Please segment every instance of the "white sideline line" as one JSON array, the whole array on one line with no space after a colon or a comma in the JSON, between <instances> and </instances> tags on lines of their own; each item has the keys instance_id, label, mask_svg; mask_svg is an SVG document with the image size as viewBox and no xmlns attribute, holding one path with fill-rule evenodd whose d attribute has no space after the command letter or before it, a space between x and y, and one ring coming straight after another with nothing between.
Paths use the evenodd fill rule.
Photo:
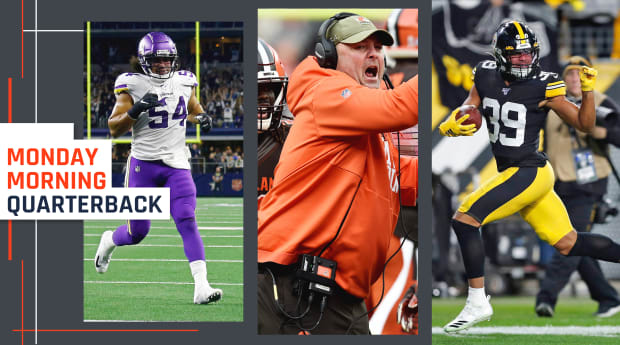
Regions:
<instances>
[{"instance_id":1,"label":"white sideline line","mask_svg":"<svg viewBox=\"0 0 620 345\"><path fill-rule=\"evenodd\" d=\"M594 336L613 336L620 335L620 327L616 326L497 326L495 327L476 327L455 333L454 335L478 335L501 334L526 335L571 335ZM439 334L452 335L445 332L439 327L432 327L432 334Z\"/></svg>"},{"instance_id":2,"label":"white sideline line","mask_svg":"<svg viewBox=\"0 0 620 345\"><path fill-rule=\"evenodd\" d=\"M140 244L133 247L185 247L182 245L177 245L157 244ZM204 247L209 248L243 248L243 246L237 245L207 245ZM98 246L98 244L84 244L84 246Z\"/></svg>"},{"instance_id":3,"label":"white sideline line","mask_svg":"<svg viewBox=\"0 0 620 345\"><path fill-rule=\"evenodd\" d=\"M156 282L134 281L84 281L84 283L91 284L148 284L169 285L194 285L194 282ZM244 283L217 283L209 282L210 285L221 286L242 286Z\"/></svg>"},{"instance_id":4,"label":"white sideline line","mask_svg":"<svg viewBox=\"0 0 620 345\"><path fill-rule=\"evenodd\" d=\"M210 207L243 207L243 204L234 204L220 203L218 204L213 204L209 205L206 207L198 207L195 209L207 209Z\"/></svg>"},{"instance_id":5,"label":"white sideline line","mask_svg":"<svg viewBox=\"0 0 620 345\"><path fill-rule=\"evenodd\" d=\"M204 235L200 237L203 238L243 238L243 235ZM148 238L152 238L156 237L161 238L180 238L179 234L175 235L162 235L150 234L149 233ZM95 233L93 234L84 234L84 237L97 237L97 238L101 237L101 233Z\"/></svg>"},{"instance_id":6,"label":"white sideline line","mask_svg":"<svg viewBox=\"0 0 620 345\"><path fill-rule=\"evenodd\" d=\"M87 320L84 320L84 322L100 322L111 323L109 322L118 323L145 323L164 322L195 322L193 321L176 321L172 320L172 321L151 320L102 320L91 319Z\"/></svg>"},{"instance_id":7,"label":"white sideline line","mask_svg":"<svg viewBox=\"0 0 620 345\"><path fill-rule=\"evenodd\" d=\"M196 218L200 219L215 220L213 221L220 220L237 220L241 221L243 217L243 213L235 214L220 214L222 213L214 214L202 214L198 213L200 214L196 214ZM99 222L107 223L105 222L112 223L123 223L127 219L98 219L96 220L85 220L88 222L94 222L101 223ZM165 219L151 220L155 222L172 221L174 220L170 218L169 219Z\"/></svg>"},{"instance_id":8,"label":"white sideline line","mask_svg":"<svg viewBox=\"0 0 620 345\"><path fill-rule=\"evenodd\" d=\"M110 323L172 323L170 322L177 323L201 322L206 322L204 321L182 320L128 320L105 320L87 319L89 320L84 320L84 322L89 322Z\"/></svg>"},{"instance_id":9,"label":"white sideline line","mask_svg":"<svg viewBox=\"0 0 620 345\"><path fill-rule=\"evenodd\" d=\"M187 259L130 259L114 258L113 261L118 262L118 261L125 262L187 262ZM211 260L207 259L206 262L230 263L243 263L243 260ZM83 261L93 261L93 259L84 258Z\"/></svg>"}]
</instances>

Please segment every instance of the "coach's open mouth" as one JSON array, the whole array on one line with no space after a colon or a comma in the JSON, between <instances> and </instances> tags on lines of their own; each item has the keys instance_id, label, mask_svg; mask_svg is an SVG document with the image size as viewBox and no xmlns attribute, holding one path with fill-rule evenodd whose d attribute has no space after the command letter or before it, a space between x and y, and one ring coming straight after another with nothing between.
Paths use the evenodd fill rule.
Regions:
<instances>
[{"instance_id":1,"label":"coach's open mouth","mask_svg":"<svg viewBox=\"0 0 620 345\"><path fill-rule=\"evenodd\" d=\"M375 78L377 77L378 69L376 66L370 66L372 67L368 67L365 71L365 76L369 78Z\"/></svg>"}]
</instances>

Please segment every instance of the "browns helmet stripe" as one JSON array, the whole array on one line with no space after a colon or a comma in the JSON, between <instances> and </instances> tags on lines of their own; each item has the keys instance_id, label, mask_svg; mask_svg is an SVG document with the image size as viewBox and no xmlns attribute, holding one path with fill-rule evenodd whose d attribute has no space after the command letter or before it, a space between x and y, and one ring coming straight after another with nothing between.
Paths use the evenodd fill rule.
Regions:
<instances>
[{"instance_id":1,"label":"browns helmet stripe","mask_svg":"<svg viewBox=\"0 0 620 345\"><path fill-rule=\"evenodd\" d=\"M258 65L262 67L264 72L271 71L276 71L276 65L272 62L276 61L272 52L269 46L263 41L259 39L258 42Z\"/></svg>"},{"instance_id":2,"label":"browns helmet stripe","mask_svg":"<svg viewBox=\"0 0 620 345\"><path fill-rule=\"evenodd\" d=\"M401 45L400 38L398 34L398 22L402 13L403 13L403 9L393 10L389 17L386 24L388 32L389 32L394 39L394 44L393 46L397 47Z\"/></svg>"}]
</instances>

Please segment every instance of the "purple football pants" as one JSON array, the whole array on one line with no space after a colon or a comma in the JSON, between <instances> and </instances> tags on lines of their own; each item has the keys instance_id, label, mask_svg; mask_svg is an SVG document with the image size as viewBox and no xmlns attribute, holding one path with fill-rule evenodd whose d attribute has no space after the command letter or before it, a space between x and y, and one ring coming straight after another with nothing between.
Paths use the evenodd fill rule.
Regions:
<instances>
[{"instance_id":1,"label":"purple football pants","mask_svg":"<svg viewBox=\"0 0 620 345\"><path fill-rule=\"evenodd\" d=\"M198 230L195 218L196 196L196 188L189 170L172 168L159 161L142 161L131 157L128 178L128 187L170 187L170 208L172 217L182 238L186 257L191 262L197 260L205 260L205 254L202 240ZM119 226L113 234L113 241L118 246L138 244L147 236L150 226L150 220L130 220L127 224Z\"/></svg>"}]
</instances>

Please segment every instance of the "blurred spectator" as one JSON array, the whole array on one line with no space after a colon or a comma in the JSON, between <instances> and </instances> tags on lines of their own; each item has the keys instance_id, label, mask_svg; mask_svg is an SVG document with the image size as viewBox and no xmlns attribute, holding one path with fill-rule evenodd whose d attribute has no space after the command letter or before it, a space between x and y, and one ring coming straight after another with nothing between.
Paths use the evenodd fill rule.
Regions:
<instances>
[{"instance_id":1,"label":"blurred spectator","mask_svg":"<svg viewBox=\"0 0 620 345\"><path fill-rule=\"evenodd\" d=\"M198 158L202 156L202 150L200 146L197 144L195 143L191 145L190 149L191 157L194 158Z\"/></svg>"},{"instance_id":2,"label":"blurred spectator","mask_svg":"<svg viewBox=\"0 0 620 345\"><path fill-rule=\"evenodd\" d=\"M206 35L202 44L202 57L200 85L201 102L207 113L213 117L215 128L227 127L242 128L242 122L243 111L239 101L243 95L242 56L239 42L234 42L235 34L221 40L227 43L216 43ZM107 119L113 108L115 101L112 91L116 76L124 72L133 72L142 73L135 57L135 42L131 37L123 38L113 38L93 34L91 73L91 128L107 128ZM178 40L177 49L187 52L181 55L180 69L196 71L195 56L193 52L193 29L184 37ZM114 29L118 23L96 23L99 29ZM228 107L225 114L225 101Z\"/></svg>"},{"instance_id":3,"label":"blurred spectator","mask_svg":"<svg viewBox=\"0 0 620 345\"><path fill-rule=\"evenodd\" d=\"M223 175L222 168L218 166L215 172L212 176L212 180L211 185L212 191L217 192L221 192L222 188Z\"/></svg>"}]
</instances>

